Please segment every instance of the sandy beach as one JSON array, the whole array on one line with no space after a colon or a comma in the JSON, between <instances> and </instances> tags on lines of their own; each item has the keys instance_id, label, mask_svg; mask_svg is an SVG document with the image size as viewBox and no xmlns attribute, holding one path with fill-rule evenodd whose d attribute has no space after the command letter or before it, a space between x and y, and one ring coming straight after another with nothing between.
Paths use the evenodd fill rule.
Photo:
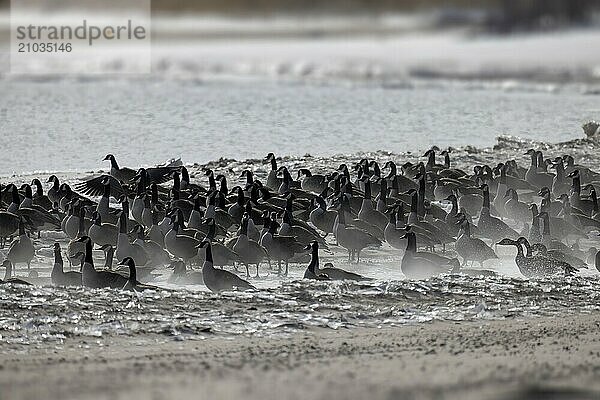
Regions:
<instances>
[{"instance_id":1,"label":"sandy beach","mask_svg":"<svg viewBox=\"0 0 600 400\"><path fill-rule=\"evenodd\" d=\"M596 399L600 397L600 317L596 314L579 314L548 318L458 323L438 322L396 328L344 330L309 330L288 336L265 338L246 336L231 337L207 336L205 340L179 341L156 344L152 337L117 337L98 346L93 339L73 339L63 345L30 351L26 348L15 351L0 350L0 386L4 399L101 399L160 398L183 399L192 398L301 399L309 398L340 399Z\"/></svg>"}]
</instances>

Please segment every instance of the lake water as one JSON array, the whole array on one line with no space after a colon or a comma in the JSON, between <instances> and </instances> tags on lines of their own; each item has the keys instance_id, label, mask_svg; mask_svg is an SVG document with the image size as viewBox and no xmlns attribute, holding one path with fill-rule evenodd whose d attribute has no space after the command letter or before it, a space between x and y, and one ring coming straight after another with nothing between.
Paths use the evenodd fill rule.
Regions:
<instances>
[{"instance_id":1,"label":"lake water","mask_svg":"<svg viewBox=\"0 0 600 400\"><path fill-rule=\"evenodd\" d=\"M106 153L114 153L123 165L156 164L172 157L182 157L185 162L203 162L224 157L240 159L263 156L270 151L283 155L325 155L380 150L394 151L421 150L436 144L440 146L489 146L494 144L496 135L506 134L553 142L582 136L581 123L600 115L598 96L581 93L577 90L512 90L474 85L445 83L386 87L370 84L277 82L262 80L243 80L213 81L157 79L32 80L22 79L2 79L0 83L0 147L5 156L0 158L0 175L39 170L80 170L99 169Z\"/></svg>"}]
</instances>

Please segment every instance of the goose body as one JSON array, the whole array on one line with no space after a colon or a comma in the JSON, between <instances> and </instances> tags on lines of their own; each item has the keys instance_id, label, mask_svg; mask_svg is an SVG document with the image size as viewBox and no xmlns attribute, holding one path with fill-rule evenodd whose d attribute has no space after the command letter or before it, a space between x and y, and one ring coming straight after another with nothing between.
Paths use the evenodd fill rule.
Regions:
<instances>
[{"instance_id":1,"label":"goose body","mask_svg":"<svg viewBox=\"0 0 600 400\"><path fill-rule=\"evenodd\" d=\"M35 249L31 240L25 231L23 222L19 222L19 236L13 240L8 250L7 259L14 265L18 263L26 263L29 269L32 261L35 255Z\"/></svg>"},{"instance_id":2,"label":"goose body","mask_svg":"<svg viewBox=\"0 0 600 400\"><path fill-rule=\"evenodd\" d=\"M240 290L255 289L250 283L235 274L228 271L215 268L213 264L212 251L210 242L204 241L199 245L206 248L206 257L202 267L203 280L205 285L213 292L218 292L226 290L232 290L236 289Z\"/></svg>"},{"instance_id":3,"label":"goose body","mask_svg":"<svg viewBox=\"0 0 600 400\"><path fill-rule=\"evenodd\" d=\"M142 266L146 265L149 259L148 255L143 247L136 243L130 243L127 226L128 222L128 216L129 212L128 201L123 201L123 211L119 218L119 232L117 238L117 244L115 252L115 256L117 260L123 260L127 257L131 257L137 266Z\"/></svg>"},{"instance_id":4,"label":"goose body","mask_svg":"<svg viewBox=\"0 0 600 400\"><path fill-rule=\"evenodd\" d=\"M90 238L85 236L77 240L85 244L85 257L82 269L82 285L91 288L110 288L121 289L125 288L128 282L128 278L124 277L123 275L105 270L101 271L97 271L94 266L92 255L92 242Z\"/></svg>"},{"instance_id":5,"label":"goose body","mask_svg":"<svg viewBox=\"0 0 600 400\"><path fill-rule=\"evenodd\" d=\"M492 259L497 259L498 257L492 248L491 248L484 242L480 239L474 238L471 237L470 224L464 217L460 222L462 229L462 231L456 242L456 251L463 259L463 266L468 261L477 262L482 266L484 261Z\"/></svg>"},{"instance_id":6,"label":"goose body","mask_svg":"<svg viewBox=\"0 0 600 400\"><path fill-rule=\"evenodd\" d=\"M434 276L450 271L451 266L446 264L442 265L436 263L426 258L420 256L417 252L417 245L415 232L410 231L406 232L407 245L406 250L402 259L401 267L402 271L407 278L419 280L424 279L428 279Z\"/></svg>"},{"instance_id":7,"label":"goose body","mask_svg":"<svg viewBox=\"0 0 600 400\"><path fill-rule=\"evenodd\" d=\"M349 260L352 260L354 254L356 253L356 257L357 263L360 259L360 252L365 248L370 246L379 247L381 246L381 241L369 233L361 229L349 226L346 226L345 221L344 211L340 210L338 213L337 225L334 233L339 245L347 249L349 256Z\"/></svg>"},{"instance_id":8,"label":"goose body","mask_svg":"<svg viewBox=\"0 0 600 400\"><path fill-rule=\"evenodd\" d=\"M137 273L136 266L134 260L130 257L126 257L121 264L127 267L129 272L128 283L122 288L129 290L137 292L147 290L161 290L158 287L150 285L140 283L137 279Z\"/></svg>"},{"instance_id":9,"label":"goose body","mask_svg":"<svg viewBox=\"0 0 600 400\"><path fill-rule=\"evenodd\" d=\"M51 272L51 280L53 285L58 286L82 286L82 276L81 272L73 271L65 272L63 268L63 260L59 243L54 243L54 263L53 268Z\"/></svg>"},{"instance_id":10,"label":"goose body","mask_svg":"<svg viewBox=\"0 0 600 400\"><path fill-rule=\"evenodd\" d=\"M260 244L253 240L249 239L248 234L248 226L249 214L244 213L241 226L241 231L239 235L235 240L233 246L233 250L239 257L241 262L246 265L247 272L247 276L249 276L248 266L256 264L257 272L257 277L258 275L259 265L268 255L266 250ZM211 264L212 266L212 259Z\"/></svg>"}]
</instances>

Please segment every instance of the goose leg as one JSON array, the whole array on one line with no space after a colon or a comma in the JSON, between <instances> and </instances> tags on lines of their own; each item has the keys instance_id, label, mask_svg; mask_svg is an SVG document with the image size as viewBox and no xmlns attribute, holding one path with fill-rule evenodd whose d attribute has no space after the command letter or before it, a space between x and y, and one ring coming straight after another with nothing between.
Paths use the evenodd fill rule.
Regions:
<instances>
[{"instance_id":1,"label":"goose leg","mask_svg":"<svg viewBox=\"0 0 600 400\"><path fill-rule=\"evenodd\" d=\"M250 279L249 268L248 264L245 264L246 272L246 276L247 280L249 277Z\"/></svg>"},{"instance_id":2,"label":"goose leg","mask_svg":"<svg viewBox=\"0 0 600 400\"><path fill-rule=\"evenodd\" d=\"M351 250L348 250L348 261L350 264L351 260Z\"/></svg>"},{"instance_id":3,"label":"goose leg","mask_svg":"<svg viewBox=\"0 0 600 400\"><path fill-rule=\"evenodd\" d=\"M357 252L357 258L356 263L358 264L360 260L360 249L358 249Z\"/></svg>"},{"instance_id":4,"label":"goose leg","mask_svg":"<svg viewBox=\"0 0 600 400\"><path fill-rule=\"evenodd\" d=\"M277 274L280 275L281 275L281 260L278 260L278 270Z\"/></svg>"},{"instance_id":5,"label":"goose leg","mask_svg":"<svg viewBox=\"0 0 600 400\"><path fill-rule=\"evenodd\" d=\"M288 271L289 263L286 259L286 261L285 276L287 277L288 275Z\"/></svg>"},{"instance_id":6,"label":"goose leg","mask_svg":"<svg viewBox=\"0 0 600 400\"><path fill-rule=\"evenodd\" d=\"M259 273L259 267L260 263L257 263L256 268L256 274L255 278L260 278Z\"/></svg>"}]
</instances>

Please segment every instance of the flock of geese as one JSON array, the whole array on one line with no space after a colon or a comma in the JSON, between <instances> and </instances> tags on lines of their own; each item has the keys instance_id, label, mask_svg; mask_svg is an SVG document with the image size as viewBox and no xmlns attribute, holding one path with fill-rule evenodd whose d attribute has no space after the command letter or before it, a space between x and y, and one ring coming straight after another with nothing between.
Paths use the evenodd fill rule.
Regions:
<instances>
[{"instance_id":1,"label":"flock of geese","mask_svg":"<svg viewBox=\"0 0 600 400\"><path fill-rule=\"evenodd\" d=\"M1 283L28 284L38 278L32 270L27 278L14 277L16 264L26 264L28 269L37 252L32 238L44 231L62 231L70 240L65 250L55 242L51 280L54 285L141 290L156 288L145 283L154 279L154 269L167 265L173 270L167 281L174 284L203 284L212 291L254 289L249 277L259 277L261 264L286 276L291 262L308 264L303 278L321 280L369 280L364 276L334 267L331 263L319 266L319 250L337 246L346 250L349 262L360 261L362 251L387 244L402 253L401 271L409 279L425 279L441 274L496 275L495 271L483 269L484 262L497 258L497 246L516 246L515 264L524 277L534 277L575 273L591 264L600 269L600 253L593 247L583 252L579 247L580 239L598 240L600 214L595 187L600 186L600 174L576 163L570 154L547 160L541 151L529 149L530 164L525 168L512 159L496 165L474 165L471 172L452 167L449 152L434 147L425 153L426 162L397 164L389 160L382 166L375 160L364 159L354 165L341 164L337 169L319 175L305 167L292 172L271 153L264 160L270 167L266 181L257 180L252 170L244 170L239 179L243 183L231 188L226 176L206 168L194 181L180 161L168 165L134 170L120 166L112 154L104 158L111 163L110 172L70 186L51 175L46 192L39 178L26 185L0 185L0 248L8 247L3 263L6 273ZM95 266L94 248L104 251L104 267ZM74 269L65 272L63 255ZM245 268L245 279L237 274L239 267ZM438 153L443 159L443 164L436 161Z\"/></svg>"}]
</instances>

